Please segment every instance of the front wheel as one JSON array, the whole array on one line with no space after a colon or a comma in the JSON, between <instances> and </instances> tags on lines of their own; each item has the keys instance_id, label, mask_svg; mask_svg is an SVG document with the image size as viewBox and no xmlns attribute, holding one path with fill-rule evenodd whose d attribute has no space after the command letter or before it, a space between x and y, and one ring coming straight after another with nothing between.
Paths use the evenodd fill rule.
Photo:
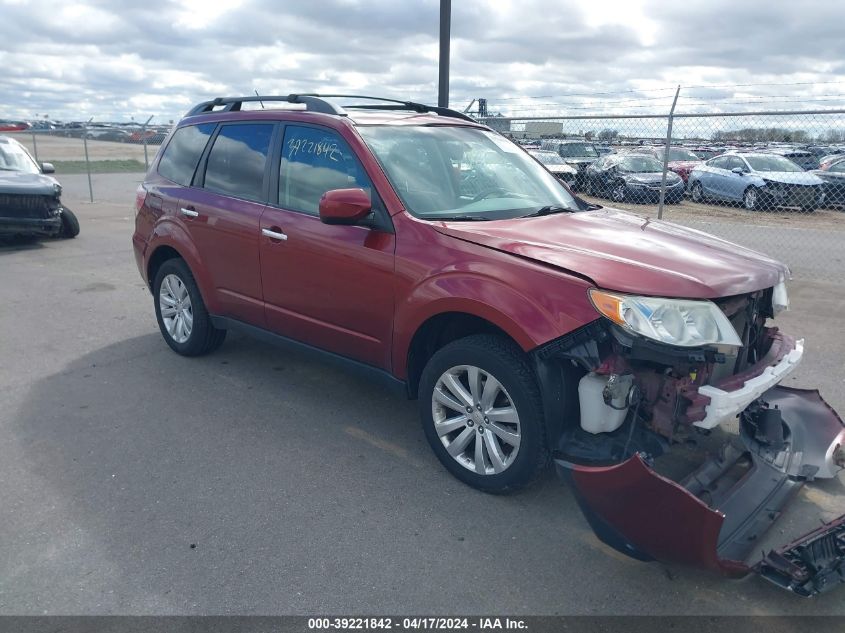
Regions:
<instances>
[{"instance_id":1,"label":"front wheel","mask_svg":"<svg viewBox=\"0 0 845 633\"><path fill-rule=\"evenodd\" d=\"M760 207L760 196L758 190L754 187L750 187L743 193L743 204L746 210L758 210Z\"/></svg>"},{"instance_id":2,"label":"front wheel","mask_svg":"<svg viewBox=\"0 0 845 633\"><path fill-rule=\"evenodd\" d=\"M692 187L690 195L691 195L691 200L696 203L700 203L704 202L703 188L700 182L695 182Z\"/></svg>"},{"instance_id":3,"label":"front wheel","mask_svg":"<svg viewBox=\"0 0 845 633\"><path fill-rule=\"evenodd\" d=\"M419 389L420 412L425 435L439 460L459 480L482 491L493 493L506 493L522 487L534 480L548 464L549 455L544 430L542 401L534 374L523 352L510 341L502 337L487 334L469 336L446 345L434 354L423 371Z\"/></svg>"},{"instance_id":4,"label":"front wheel","mask_svg":"<svg viewBox=\"0 0 845 633\"><path fill-rule=\"evenodd\" d=\"M624 182L618 182L613 184L610 193L610 197L612 201L617 202L622 202L625 200L626 190L626 186Z\"/></svg>"},{"instance_id":5,"label":"front wheel","mask_svg":"<svg viewBox=\"0 0 845 633\"><path fill-rule=\"evenodd\" d=\"M214 327L192 274L186 263L181 259L170 259L162 264L157 273L153 285L156 317L163 337L172 350L184 356L196 356L206 354L218 348L226 337L226 331Z\"/></svg>"},{"instance_id":6,"label":"front wheel","mask_svg":"<svg viewBox=\"0 0 845 633\"><path fill-rule=\"evenodd\" d=\"M72 211L66 207L63 207L61 214L61 236L68 239L76 237L80 231L80 227L78 219Z\"/></svg>"}]
</instances>

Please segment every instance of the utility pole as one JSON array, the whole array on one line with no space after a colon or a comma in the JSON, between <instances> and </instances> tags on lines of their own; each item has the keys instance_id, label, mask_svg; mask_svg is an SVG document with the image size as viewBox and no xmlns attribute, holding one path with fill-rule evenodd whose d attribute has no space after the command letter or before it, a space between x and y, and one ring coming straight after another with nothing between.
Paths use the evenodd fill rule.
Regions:
<instances>
[{"instance_id":1,"label":"utility pole","mask_svg":"<svg viewBox=\"0 0 845 633\"><path fill-rule=\"evenodd\" d=\"M449 103L449 80L450 46L451 6L451 0L440 0L440 36L439 59L439 80L438 103L438 107L448 107Z\"/></svg>"}]
</instances>

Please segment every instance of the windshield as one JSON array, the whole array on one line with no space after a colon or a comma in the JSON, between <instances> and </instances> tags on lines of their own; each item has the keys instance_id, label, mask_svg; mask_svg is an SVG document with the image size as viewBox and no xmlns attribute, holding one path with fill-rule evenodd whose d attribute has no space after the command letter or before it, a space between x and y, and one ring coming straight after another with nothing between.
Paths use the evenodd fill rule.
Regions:
<instances>
[{"instance_id":1,"label":"windshield","mask_svg":"<svg viewBox=\"0 0 845 633\"><path fill-rule=\"evenodd\" d=\"M752 170L762 172L804 172L802 168L790 160L781 156L771 155L745 155L744 157L750 166Z\"/></svg>"},{"instance_id":2,"label":"windshield","mask_svg":"<svg viewBox=\"0 0 845 633\"><path fill-rule=\"evenodd\" d=\"M621 171L632 173L645 173L662 172L662 164L652 157L648 156L629 156L620 159L618 165Z\"/></svg>"},{"instance_id":3,"label":"windshield","mask_svg":"<svg viewBox=\"0 0 845 633\"><path fill-rule=\"evenodd\" d=\"M577 202L558 180L517 145L498 134L477 128L452 126L358 126L358 130L379 161L406 208L412 215L424 219L506 219L535 213L546 207L562 208L574 211L579 210Z\"/></svg>"},{"instance_id":4,"label":"windshield","mask_svg":"<svg viewBox=\"0 0 845 633\"><path fill-rule=\"evenodd\" d=\"M531 154L544 164L549 165L565 165L566 163L559 155L549 151L530 151L529 153Z\"/></svg>"},{"instance_id":5,"label":"windshield","mask_svg":"<svg viewBox=\"0 0 845 633\"><path fill-rule=\"evenodd\" d=\"M582 143L564 143L559 146L559 152L562 157L598 157L599 153L592 144Z\"/></svg>"},{"instance_id":6,"label":"windshield","mask_svg":"<svg viewBox=\"0 0 845 633\"><path fill-rule=\"evenodd\" d=\"M21 145L15 142L0 142L0 170L11 171L20 171L25 173L36 174L40 173L40 170L35 162Z\"/></svg>"}]
</instances>

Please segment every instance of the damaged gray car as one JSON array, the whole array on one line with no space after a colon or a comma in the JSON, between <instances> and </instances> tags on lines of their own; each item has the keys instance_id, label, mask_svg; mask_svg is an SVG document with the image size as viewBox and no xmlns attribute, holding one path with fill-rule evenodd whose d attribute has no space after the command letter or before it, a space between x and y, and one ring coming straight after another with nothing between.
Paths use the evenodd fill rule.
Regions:
<instances>
[{"instance_id":1,"label":"damaged gray car","mask_svg":"<svg viewBox=\"0 0 845 633\"><path fill-rule=\"evenodd\" d=\"M51 163L37 163L22 144L8 136L0 136L0 238L33 237L59 237L72 238L77 236L80 229L78 220L74 213L61 202L62 187L55 178L49 175L55 172Z\"/></svg>"}]
</instances>

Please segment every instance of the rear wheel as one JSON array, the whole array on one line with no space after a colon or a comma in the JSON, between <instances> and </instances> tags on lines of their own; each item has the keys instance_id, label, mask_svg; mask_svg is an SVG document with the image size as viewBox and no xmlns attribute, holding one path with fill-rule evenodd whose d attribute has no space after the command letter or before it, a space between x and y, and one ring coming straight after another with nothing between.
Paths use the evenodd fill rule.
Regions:
<instances>
[{"instance_id":1,"label":"rear wheel","mask_svg":"<svg viewBox=\"0 0 845 633\"><path fill-rule=\"evenodd\" d=\"M453 342L438 350L427 363L420 380L419 397L421 417L426 437L439 460L459 480L482 491L493 493L506 493L524 486L534 480L547 464L549 455L544 430L542 402L534 374L523 352L511 342L503 337L487 334L470 336Z\"/></svg>"},{"instance_id":2,"label":"rear wheel","mask_svg":"<svg viewBox=\"0 0 845 633\"><path fill-rule=\"evenodd\" d=\"M161 265L155 277L153 288L155 311L160 330L167 344L176 352L185 356L196 356L208 353L218 348L225 339L226 331L214 327L192 274L184 259L169 259Z\"/></svg>"}]
</instances>

